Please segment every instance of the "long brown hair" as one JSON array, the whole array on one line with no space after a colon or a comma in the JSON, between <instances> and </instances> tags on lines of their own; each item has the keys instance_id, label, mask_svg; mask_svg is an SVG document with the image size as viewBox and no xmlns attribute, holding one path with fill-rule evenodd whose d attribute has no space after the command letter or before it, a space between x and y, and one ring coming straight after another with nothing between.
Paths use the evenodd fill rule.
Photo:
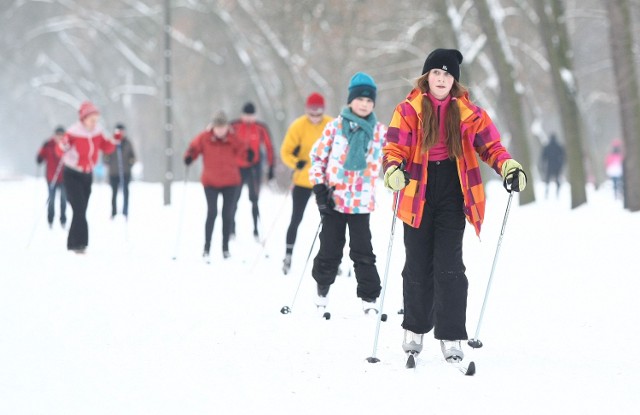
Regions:
<instances>
[{"instance_id":1,"label":"long brown hair","mask_svg":"<svg viewBox=\"0 0 640 415\"><path fill-rule=\"evenodd\" d=\"M462 144L460 128L460 112L457 103L450 104L446 113L445 126L446 135L445 141L450 159L454 159L462 156ZM425 152L439 142L439 129L437 116L435 114L430 99L423 97L422 104L423 135L422 138L422 151ZM463 96L468 92L467 88L454 79L453 85L450 94L453 97L458 98ZM429 92L428 79L429 71L416 80L416 87L423 93Z\"/></svg>"}]
</instances>

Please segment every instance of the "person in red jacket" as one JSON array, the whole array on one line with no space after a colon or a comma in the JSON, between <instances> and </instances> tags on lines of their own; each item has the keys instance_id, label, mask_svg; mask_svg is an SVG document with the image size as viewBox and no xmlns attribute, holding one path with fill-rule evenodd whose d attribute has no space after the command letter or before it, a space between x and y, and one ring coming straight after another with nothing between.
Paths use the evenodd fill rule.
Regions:
<instances>
[{"instance_id":1,"label":"person in red jacket","mask_svg":"<svg viewBox=\"0 0 640 415\"><path fill-rule=\"evenodd\" d=\"M223 199L222 216L222 251L225 259L230 257L229 248L229 242L233 217L235 212L236 196L242 182L240 171L237 160L242 148L241 144L230 127L225 113L221 111L215 115L212 124L194 138L191 142L184 156L184 162L188 166L202 154L203 168L201 178L206 198L208 208L205 226L205 242L203 256L208 262L214 224L218 212L217 204L218 197L221 193Z\"/></svg>"},{"instance_id":2,"label":"person in red jacket","mask_svg":"<svg viewBox=\"0 0 640 415\"><path fill-rule=\"evenodd\" d=\"M86 214L91 191L93 177L92 172L97 163L100 150L108 154L113 152L119 142L120 137L116 134L115 138L107 137L102 128L98 123L100 115L98 109L90 102L84 101L79 108L79 120L68 128L64 137L56 148L57 154L62 157L64 167L63 171L64 183L68 199L73 211L72 219L67 240L67 249L79 253L84 253L88 244L88 226Z\"/></svg>"},{"instance_id":3,"label":"person in red jacket","mask_svg":"<svg viewBox=\"0 0 640 415\"><path fill-rule=\"evenodd\" d=\"M54 136L44 142L38 153L36 158L37 164L41 164L42 162L46 162L46 177L48 188L48 205L47 218L50 229L52 227L55 214L55 196L58 189L60 192L60 222L63 229L66 225L66 192L63 183L62 167L61 158L56 152L56 147L63 138L66 130L61 126L55 128Z\"/></svg>"},{"instance_id":4,"label":"person in red jacket","mask_svg":"<svg viewBox=\"0 0 640 415\"><path fill-rule=\"evenodd\" d=\"M259 213L258 202L262 173L262 168L261 147L264 146L269 167L268 172L268 181L274 178L274 158L272 142L268 128L264 123L258 121L255 114L256 110L253 103L247 102L243 108L241 118L232 122L231 125L242 145L246 150L239 154L237 158L242 178L242 185L238 190L236 197L236 207L241 195L242 187L247 184L249 192L249 198L252 204L252 212L254 229L253 234L257 241L259 237L258 228L258 221ZM234 219L231 232L235 235L235 221Z\"/></svg>"}]
</instances>

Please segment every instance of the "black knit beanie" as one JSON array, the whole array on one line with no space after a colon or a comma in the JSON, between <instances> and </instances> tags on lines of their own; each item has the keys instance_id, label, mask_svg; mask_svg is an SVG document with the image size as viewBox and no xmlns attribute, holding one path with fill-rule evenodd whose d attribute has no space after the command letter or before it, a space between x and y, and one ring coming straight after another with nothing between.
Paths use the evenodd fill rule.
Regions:
<instances>
[{"instance_id":1,"label":"black knit beanie","mask_svg":"<svg viewBox=\"0 0 640 415\"><path fill-rule=\"evenodd\" d=\"M254 104L251 102L247 102L243 107L242 112L245 114L254 114L256 111Z\"/></svg>"},{"instance_id":2,"label":"black knit beanie","mask_svg":"<svg viewBox=\"0 0 640 415\"><path fill-rule=\"evenodd\" d=\"M441 69L446 71L452 75L456 81L459 81L460 71L459 66L463 60L463 56L460 51L453 49L434 49L427 57L423 67L422 76L432 69Z\"/></svg>"}]
</instances>

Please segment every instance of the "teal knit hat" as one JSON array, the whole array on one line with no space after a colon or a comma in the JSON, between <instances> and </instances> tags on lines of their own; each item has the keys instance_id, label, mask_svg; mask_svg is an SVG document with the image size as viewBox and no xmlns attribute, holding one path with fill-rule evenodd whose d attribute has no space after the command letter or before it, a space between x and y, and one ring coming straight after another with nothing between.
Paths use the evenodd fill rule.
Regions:
<instances>
[{"instance_id":1,"label":"teal knit hat","mask_svg":"<svg viewBox=\"0 0 640 415\"><path fill-rule=\"evenodd\" d=\"M348 89L349 93L347 103L348 104L354 99L358 97L366 97L372 99L375 104L376 97L377 87L372 77L367 74L363 72L356 72L352 77L350 81Z\"/></svg>"}]
</instances>

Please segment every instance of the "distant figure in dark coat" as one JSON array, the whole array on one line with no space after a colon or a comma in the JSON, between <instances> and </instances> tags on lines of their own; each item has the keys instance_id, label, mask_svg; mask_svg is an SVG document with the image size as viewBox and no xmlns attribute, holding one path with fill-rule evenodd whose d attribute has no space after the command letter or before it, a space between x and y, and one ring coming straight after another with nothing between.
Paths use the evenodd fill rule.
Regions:
<instances>
[{"instance_id":1,"label":"distant figure in dark coat","mask_svg":"<svg viewBox=\"0 0 640 415\"><path fill-rule=\"evenodd\" d=\"M131 174L132 166L135 164L136 158L132 143L129 139L124 124L118 123L115 127L114 135L118 134L121 138L120 142L116 147L116 151L110 154L104 154L103 161L108 167L109 182L112 189L111 209L111 217L113 220L117 213L117 196L119 187L122 187L123 197L123 204L122 213L126 219L128 216L129 194L129 186L131 179Z\"/></svg>"},{"instance_id":2,"label":"distant figure in dark coat","mask_svg":"<svg viewBox=\"0 0 640 415\"><path fill-rule=\"evenodd\" d=\"M543 148L541 157L542 161L542 169L544 180L546 185L545 194L547 198L551 181L555 181L557 187L556 190L556 196L559 196L560 188L560 178L566 160L564 147L558 142L555 134L551 134L550 137L549 143Z\"/></svg>"}]
</instances>

